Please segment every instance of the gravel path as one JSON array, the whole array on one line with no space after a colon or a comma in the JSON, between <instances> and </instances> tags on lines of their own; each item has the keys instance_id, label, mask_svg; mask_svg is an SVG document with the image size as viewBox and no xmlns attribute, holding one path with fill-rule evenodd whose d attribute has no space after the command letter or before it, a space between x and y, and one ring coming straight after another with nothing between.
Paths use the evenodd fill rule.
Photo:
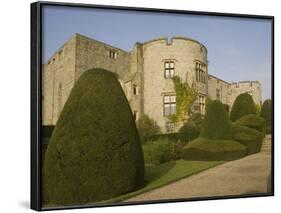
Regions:
<instances>
[{"instance_id":1,"label":"gravel path","mask_svg":"<svg viewBox=\"0 0 281 213\"><path fill-rule=\"evenodd\" d=\"M271 172L271 136L267 135L264 140L261 152L256 154L251 155L238 160L228 162L214 168L202 172L192 176L151 191L131 198L126 201L144 201L151 200L170 199L187 198L204 197L230 195L236 195L258 193L264 193L268 192L268 179Z\"/></svg>"}]
</instances>

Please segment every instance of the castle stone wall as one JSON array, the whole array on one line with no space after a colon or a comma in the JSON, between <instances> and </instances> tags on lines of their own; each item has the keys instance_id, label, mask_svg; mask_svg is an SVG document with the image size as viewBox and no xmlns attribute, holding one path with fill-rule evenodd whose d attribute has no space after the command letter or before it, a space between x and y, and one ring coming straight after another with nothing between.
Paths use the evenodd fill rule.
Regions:
<instances>
[{"instance_id":1,"label":"castle stone wall","mask_svg":"<svg viewBox=\"0 0 281 213\"><path fill-rule=\"evenodd\" d=\"M164 96L168 94L175 94L173 80L164 78L164 61L174 61L175 65L175 75L180 77L183 81L187 81L191 86L195 80L195 60L198 60L207 64L207 54L205 48L199 43L192 40L177 38L173 38L170 43L164 38L149 42L143 43L143 69L144 77L143 81L144 105L144 113L153 119L156 120L164 132L166 131L165 127L169 121L167 117L164 117L163 104ZM207 89L206 85L200 85L199 89L200 93L205 94L207 93Z\"/></svg>"},{"instance_id":2,"label":"castle stone wall","mask_svg":"<svg viewBox=\"0 0 281 213\"><path fill-rule=\"evenodd\" d=\"M161 128L162 132L166 132L169 121L168 117L164 117L164 95L175 95L173 80L165 77L164 71L165 61L174 61L174 75L180 77L184 82L188 82L190 86L194 85L198 92L198 97L192 108L195 113L199 108L204 115L204 109L202 112L202 97L208 96L214 100L220 100L222 103L227 104L231 107L236 97L241 93L248 92L257 104L261 104L261 84L257 81L249 81L234 83L229 83L214 76L208 74L207 48L199 42L195 40L182 37L173 37L170 41L166 38L161 38L142 43L136 43L132 50L128 52L96 40L77 34L70 38L42 67L42 107L43 125L55 125L62 109L75 83L84 71L94 68L101 68L109 70L117 74L119 81L130 104L132 112L137 120L145 114L156 121ZM196 63L200 63L206 65L205 76L205 83L199 82L196 76Z\"/></svg>"},{"instance_id":3,"label":"castle stone wall","mask_svg":"<svg viewBox=\"0 0 281 213\"><path fill-rule=\"evenodd\" d=\"M68 97L75 82L75 67L76 39L76 35L67 42L49 59L47 63L43 65L42 74L42 92L43 98L42 111L43 125L55 125L62 109Z\"/></svg>"}]
</instances>

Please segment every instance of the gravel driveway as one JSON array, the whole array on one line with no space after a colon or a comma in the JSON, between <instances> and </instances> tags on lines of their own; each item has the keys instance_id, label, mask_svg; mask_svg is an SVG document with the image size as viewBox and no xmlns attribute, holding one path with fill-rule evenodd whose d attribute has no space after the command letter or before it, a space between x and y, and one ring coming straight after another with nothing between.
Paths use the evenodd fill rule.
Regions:
<instances>
[{"instance_id":1,"label":"gravel driveway","mask_svg":"<svg viewBox=\"0 0 281 213\"><path fill-rule=\"evenodd\" d=\"M271 172L271 135L266 135L261 152L256 154L250 155L239 160L231 161L210 169L162 187L140 195L131 198L126 201L138 201L170 199L203 197L246 194L259 193L266 193L270 187L268 187L269 180L269 176Z\"/></svg>"}]
</instances>

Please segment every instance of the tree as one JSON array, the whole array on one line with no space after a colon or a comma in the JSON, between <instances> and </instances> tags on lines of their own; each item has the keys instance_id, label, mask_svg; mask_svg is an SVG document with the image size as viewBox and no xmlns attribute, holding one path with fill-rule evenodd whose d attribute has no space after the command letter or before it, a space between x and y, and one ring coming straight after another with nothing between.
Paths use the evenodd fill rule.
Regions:
<instances>
[{"instance_id":1,"label":"tree","mask_svg":"<svg viewBox=\"0 0 281 213\"><path fill-rule=\"evenodd\" d=\"M219 101L215 100L210 102L207 109L206 114L201 126L200 137L204 137L210 139L231 139L232 137L232 124L230 120L227 112L224 105Z\"/></svg>"},{"instance_id":2,"label":"tree","mask_svg":"<svg viewBox=\"0 0 281 213\"><path fill-rule=\"evenodd\" d=\"M115 75L108 71L101 69L93 69L83 73L73 88L60 116L49 143L46 153L43 171L43 195L44 203L51 203L55 205L78 205L112 198L116 196L136 189L142 185L144 180L144 160L137 130L128 101Z\"/></svg>"},{"instance_id":3,"label":"tree","mask_svg":"<svg viewBox=\"0 0 281 213\"><path fill-rule=\"evenodd\" d=\"M253 100L251 96L247 93L243 93L243 94L238 95L233 104L230 115L230 118L233 122L242 117L245 115L252 114L256 114L256 108Z\"/></svg>"}]
</instances>

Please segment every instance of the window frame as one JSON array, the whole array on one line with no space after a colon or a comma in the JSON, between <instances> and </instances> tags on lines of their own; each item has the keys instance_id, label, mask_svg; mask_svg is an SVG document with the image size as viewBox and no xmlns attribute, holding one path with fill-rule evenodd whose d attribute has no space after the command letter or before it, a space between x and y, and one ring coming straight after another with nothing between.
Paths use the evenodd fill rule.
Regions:
<instances>
[{"instance_id":1,"label":"window frame","mask_svg":"<svg viewBox=\"0 0 281 213\"><path fill-rule=\"evenodd\" d=\"M176 114L177 107L176 106L176 94L165 94L163 97L163 116L165 117ZM172 113L172 107L176 108L175 109L175 111L176 112ZM169 110L170 111L166 114L165 112L167 111L164 109L168 108ZM168 97L169 101L168 99L168 102L166 102L165 98ZM174 97L174 100L172 100L172 97ZM168 106L168 107L165 106L169 105Z\"/></svg>"},{"instance_id":2,"label":"window frame","mask_svg":"<svg viewBox=\"0 0 281 213\"><path fill-rule=\"evenodd\" d=\"M168 60L164 61L164 78L167 79L172 79L175 75L175 61L173 60ZM166 75L166 73L168 70L168 75ZM168 67L166 67L166 64L168 64ZM171 67L171 64L173 64L173 67ZM171 71L173 71L173 74L171 74Z\"/></svg>"}]
</instances>

